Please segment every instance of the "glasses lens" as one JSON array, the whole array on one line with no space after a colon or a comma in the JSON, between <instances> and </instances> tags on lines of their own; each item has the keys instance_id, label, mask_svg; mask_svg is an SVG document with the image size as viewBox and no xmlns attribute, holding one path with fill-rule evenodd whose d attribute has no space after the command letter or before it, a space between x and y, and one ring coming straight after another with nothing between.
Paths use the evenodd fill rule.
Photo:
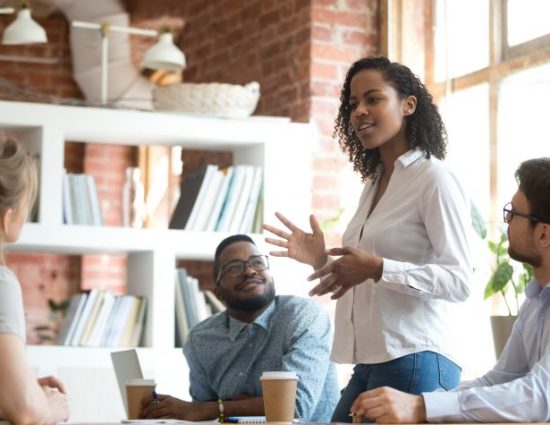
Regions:
<instances>
[{"instance_id":1,"label":"glasses lens","mask_svg":"<svg viewBox=\"0 0 550 425\"><path fill-rule=\"evenodd\" d=\"M510 202L503 207L503 220L505 223L509 223L512 220L513 216Z\"/></svg>"},{"instance_id":2,"label":"glasses lens","mask_svg":"<svg viewBox=\"0 0 550 425\"><path fill-rule=\"evenodd\" d=\"M263 255L258 255L260 256L251 256L248 261L251 267L256 271L261 271L265 270L268 266L267 261L267 257Z\"/></svg>"},{"instance_id":3,"label":"glasses lens","mask_svg":"<svg viewBox=\"0 0 550 425\"><path fill-rule=\"evenodd\" d=\"M243 273L245 264L246 263L239 260L235 260L230 262L225 266L223 271L225 275L234 276L238 276Z\"/></svg>"},{"instance_id":4,"label":"glasses lens","mask_svg":"<svg viewBox=\"0 0 550 425\"><path fill-rule=\"evenodd\" d=\"M268 260L266 256L262 255L257 255L249 257L248 261L235 260L230 262L226 264L223 268L222 274L234 277L240 276L244 271L247 264L249 264L252 269L256 271L262 271L268 269Z\"/></svg>"}]
</instances>

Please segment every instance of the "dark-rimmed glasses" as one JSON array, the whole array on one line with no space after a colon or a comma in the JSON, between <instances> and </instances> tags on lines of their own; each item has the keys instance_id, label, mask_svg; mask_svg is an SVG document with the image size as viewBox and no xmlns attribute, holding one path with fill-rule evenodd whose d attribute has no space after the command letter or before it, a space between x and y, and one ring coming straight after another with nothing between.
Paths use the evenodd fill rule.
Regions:
<instances>
[{"instance_id":1,"label":"dark-rimmed glasses","mask_svg":"<svg viewBox=\"0 0 550 425\"><path fill-rule=\"evenodd\" d=\"M253 270L258 272L263 271L269 268L269 263L267 255L251 255L247 261L237 260L233 260L222 266L218 275L217 282L219 283L222 277L226 276L235 277L241 276L244 272L247 265L251 267Z\"/></svg>"},{"instance_id":2,"label":"dark-rimmed glasses","mask_svg":"<svg viewBox=\"0 0 550 425\"><path fill-rule=\"evenodd\" d=\"M516 216L522 217L529 220L535 223L544 222L544 221L534 216L528 214L517 212L519 211L514 210L511 202L508 202L503 208L503 221L507 224L511 222L515 215Z\"/></svg>"}]
</instances>

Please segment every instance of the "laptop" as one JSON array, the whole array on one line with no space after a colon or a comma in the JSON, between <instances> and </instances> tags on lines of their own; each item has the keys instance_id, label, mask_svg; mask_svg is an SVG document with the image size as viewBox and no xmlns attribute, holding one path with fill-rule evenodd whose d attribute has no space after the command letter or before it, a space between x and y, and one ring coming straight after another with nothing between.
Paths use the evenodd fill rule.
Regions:
<instances>
[{"instance_id":1,"label":"laptop","mask_svg":"<svg viewBox=\"0 0 550 425\"><path fill-rule=\"evenodd\" d=\"M143 376L137 353L135 349L128 350L111 352L111 357L122 400L123 399L126 416L128 413L125 384L128 379L142 379Z\"/></svg>"}]
</instances>

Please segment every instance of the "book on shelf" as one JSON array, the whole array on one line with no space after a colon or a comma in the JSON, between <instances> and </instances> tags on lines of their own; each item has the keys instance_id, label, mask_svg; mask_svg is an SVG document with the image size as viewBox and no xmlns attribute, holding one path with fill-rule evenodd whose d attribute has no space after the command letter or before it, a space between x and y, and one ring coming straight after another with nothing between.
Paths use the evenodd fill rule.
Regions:
<instances>
[{"instance_id":1,"label":"book on shelf","mask_svg":"<svg viewBox=\"0 0 550 425\"><path fill-rule=\"evenodd\" d=\"M205 231L207 227L210 216L220 193L225 175L222 171L216 169L208 183L203 200L199 207L196 219L193 226L190 230L201 231Z\"/></svg>"},{"instance_id":2,"label":"book on shelf","mask_svg":"<svg viewBox=\"0 0 550 425\"><path fill-rule=\"evenodd\" d=\"M74 346L78 346L79 344L93 309L94 309L95 303L99 293L99 290L93 288L88 295L84 306L82 312L78 318L78 321L76 325L76 328L69 344L69 345Z\"/></svg>"},{"instance_id":3,"label":"book on shelf","mask_svg":"<svg viewBox=\"0 0 550 425\"><path fill-rule=\"evenodd\" d=\"M175 290L175 316L176 320L175 327L175 342L177 347L182 347L186 340L189 328L187 320L187 314L185 310L184 296L181 281L185 279L180 276L179 269L176 273Z\"/></svg>"},{"instance_id":4,"label":"book on shelf","mask_svg":"<svg viewBox=\"0 0 550 425\"><path fill-rule=\"evenodd\" d=\"M212 314L212 310L207 303L204 293L199 288L198 279L188 274L186 268L177 268L176 273L176 326L178 333L176 340L184 344L188 331L194 326Z\"/></svg>"},{"instance_id":5,"label":"book on shelf","mask_svg":"<svg viewBox=\"0 0 550 425\"><path fill-rule=\"evenodd\" d=\"M259 204L258 205L263 179L263 171L261 167L254 167L253 172L252 184L249 193L240 224L240 227L234 229L234 233L248 233L253 231L254 217Z\"/></svg>"},{"instance_id":6,"label":"book on shelf","mask_svg":"<svg viewBox=\"0 0 550 425\"><path fill-rule=\"evenodd\" d=\"M62 323L61 324L58 336L58 345L70 345L73 336L86 301L88 294L89 293L84 292L73 295L70 300L69 304Z\"/></svg>"},{"instance_id":7,"label":"book on shelf","mask_svg":"<svg viewBox=\"0 0 550 425\"><path fill-rule=\"evenodd\" d=\"M228 191L229 185L233 176L234 171L234 167L229 167L218 170L223 175L222 180L218 194L212 209L209 213L209 218L204 230L209 232L215 231Z\"/></svg>"},{"instance_id":8,"label":"book on shelf","mask_svg":"<svg viewBox=\"0 0 550 425\"><path fill-rule=\"evenodd\" d=\"M235 170L231 179L225 200L215 230L224 232L228 231L229 225L231 221L238 199L243 187L245 175L245 169L241 166L235 166Z\"/></svg>"},{"instance_id":9,"label":"book on shelf","mask_svg":"<svg viewBox=\"0 0 550 425\"><path fill-rule=\"evenodd\" d=\"M115 295L108 292L94 289L86 293L75 294L71 298L65 318L60 328L58 339L58 344L62 345L96 347L125 347L138 345L141 339L146 318L146 306L147 302L145 298L132 295Z\"/></svg>"},{"instance_id":10,"label":"book on shelf","mask_svg":"<svg viewBox=\"0 0 550 425\"><path fill-rule=\"evenodd\" d=\"M103 221L95 181L93 176L85 174L74 174L65 172L63 176L63 194L62 198L63 206L63 219L65 224L92 225L102 225Z\"/></svg>"},{"instance_id":11,"label":"book on shelf","mask_svg":"<svg viewBox=\"0 0 550 425\"><path fill-rule=\"evenodd\" d=\"M84 345L93 347L97 347L101 346L101 342L102 336L107 326L108 320L116 300L116 296L108 292L103 292L103 300L95 322L89 337Z\"/></svg>"},{"instance_id":12,"label":"book on shelf","mask_svg":"<svg viewBox=\"0 0 550 425\"><path fill-rule=\"evenodd\" d=\"M124 325L122 329L121 335L116 346L121 347L130 347L134 336L134 332L137 324L137 318L139 314L140 306L142 301L142 297L131 296L131 306L128 314L126 318L124 318Z\"/></svg>"},{"instance_id":13,"label":"book on shelf","mask_svg":"<svg viewBox=\"0 0 550 425\"><path fill-rule=\"evenodd\" d=\"M69 176L66 170L64 168L62 184L63 182L62 191L63 213L63 222L66 224L74 224L73 217L72 205L71 200Z\"/></svg>"},{"instance_id":14,"label":"book on shelf","mask_svg":"<svg viewBox=\"0 0 550 425\"><path fill-rule=\"evenodd\" d=\"M86 174L85 176L89 206L91 211L91 221L89 224L96 226L103 226L103 220L100 207L98 194L94 177Z\"/></svg>"},{"instance_id":15,"label":"book on shelf","mask_svg":"<svg viewBox=\"0 0 550 425\"><path fill-rule=\"evenodd\" d=\"M142 297L138 313L136 317L136 323L132 337L130 345L132 347L136 347L140 345L142 338L143 338L147 308L147 298Z\"/></svg>"},{"instance_id":16,"label":"book on shelf","mask_svg":"<svg viewBox=\"0 0 550 425\"><path fill-rule=\"evenodd\" d=\"M238 233L248 201L254 177L254 167L245 165L242 166L244 175L243 179L242 186L238 192L234 208L227 226L227 232L232 233Z\"/></svg>"},{"instance_id":17,"label":"book on shelf","mask_svg":"<svg viewBox=\"0 0 550 425\"><path fill-rule=\"evenodd\" d=\"M91 334L94 326L97 320L98 315L102 305L105 293L104 291L98 291L86 322L79 341L77 341L77 345L82 346L87 346Z\"/></svg>"},{"instance_id":18,"label":"book on shelf","mask_svg":"<svg viewBox=\"0 0 550 425\"><path fill-rule=\"evenodd\" d=\"M170 229L184 229L186 225L200 190L201 186L206 174L207 167L206 166L192 172L189 172L183 180L180 187L180 195L170 221L169 226Z\"/></svg>"},{"instance_id":19,"label":"book on shelf","mask_svg":"<svg viewBox=\"0 0 550 425\"><path fill-rule=\"evenodd\" d=\"M217 172L217 166L212 164L206 165L206 174L202 182L199 192L192 209L191 213L187 222L185 226L185 230L194 230L200 213L207 194L210 183L216 174Z\"/></svg>"}]
</instances>

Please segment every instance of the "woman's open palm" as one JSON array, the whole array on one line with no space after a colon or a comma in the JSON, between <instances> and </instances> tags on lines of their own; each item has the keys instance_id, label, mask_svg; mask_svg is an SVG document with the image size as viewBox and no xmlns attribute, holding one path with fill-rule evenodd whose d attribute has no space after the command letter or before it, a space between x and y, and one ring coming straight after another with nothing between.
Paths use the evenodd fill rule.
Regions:
<instances>
[{"instance_id":1,"label":"woman's open palm","mask_svg":"<svg viewBox=\"0 0 550 425\"><path fill-rule=\"evenodd\" d=\"M285 249L277 251L271 251L270 254L277 257L288 257L317 268L321 267L325 264L327 257L325 253L325 245L324 236L314 215L310 215L310 224L312 229L312 233L307 233L295 225L280 213L275 213L276 217L287 227L290 232L283 230L267 224L262 225L265 230L272 233L282 239L266 237L266 242Z\"/></svg>"}]
</instances>

